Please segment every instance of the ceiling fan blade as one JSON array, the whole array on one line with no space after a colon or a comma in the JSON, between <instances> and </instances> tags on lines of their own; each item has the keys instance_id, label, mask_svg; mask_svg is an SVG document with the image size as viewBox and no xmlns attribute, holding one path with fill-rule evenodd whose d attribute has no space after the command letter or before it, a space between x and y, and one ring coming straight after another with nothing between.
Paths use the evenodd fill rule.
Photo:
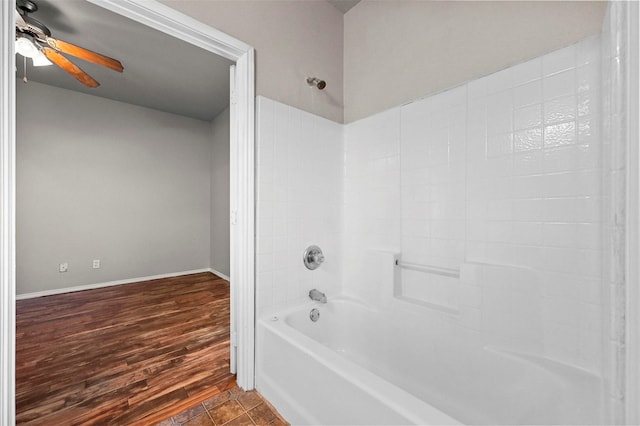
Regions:
<instances>
[{"instance_id":1,"label":"ceiling fan blade","mask_svg":"<svg viewBox=\"0 0 640 426\"><path fill-rule=\"evenodd\" d=\"M119 61L114 59L83 48L64 41L55 39L51 37L47 37L46 40L48 45L52 48L56 50L96 64L101 65L119 72L123 72L123 66Z\"/></svg>"},{"instance_id":2,"label":"ceiling fan blade","mask_svg":"<svg viewBox=\"0 0 640 426\"><path fill-rule=\"evenodd\" d=\"M47 47L43 47L42 50L43 54L51 61L70 74L75 78L86 86L94 88L99 86L100 84L85 72L62 55L51 48Z\"/></svg>"}]
</instances>

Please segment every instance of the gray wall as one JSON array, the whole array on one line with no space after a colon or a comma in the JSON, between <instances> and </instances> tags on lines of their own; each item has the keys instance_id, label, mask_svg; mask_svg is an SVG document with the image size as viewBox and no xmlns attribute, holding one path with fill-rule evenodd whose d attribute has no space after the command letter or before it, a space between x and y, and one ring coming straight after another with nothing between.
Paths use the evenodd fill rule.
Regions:
<instances>
[{"instance_id":1,"label":"gray wall","mask_svg":"<svg viewBox=\"0 0 640 426\"><path fill-rule=\"evenodd\" d=\"M210 211L211 123L30 82L18 85L17 102L17 293L21 294L210 267ZM70 263L68 273L58 273L58 265L61 261ZM101 269L92 269L92 259L101 259Z\"/></svg>"},{"instance_id":2,"label":"gray wall","mask_svg":"<svg viewBox=\"0 0 640 426\"><path fill-rule=\"evenodd\" d=\"M191 0L159 0L164 4L247 43L256 48L256 94L305 110L337 122L343 122L343 14L326 1L274 0L219 0L213 1ZM311 90L304 81L310 75L326 80L328 86L323 91Z\"/></svg>"},{"instance_id":3,"label":"gray wall","mask_svg":"<svg viewBox=\"0 0 640 426\"><path fill-rule=\"evenodd\" d=\"M344 20L344 122L350 122L488 74L574 43L586 37L600 32L607 5L605 1L586 2L564 1L379 1L363 0L346 14Z\"/></svg>"},{"instance_id":4,"label":"gray wall","mask_svg":"<svg viewBox=\"0 0 640 426\"><path fill-rule=\"evenodd\" d=\"M230 276L230 195L230 112L228 107L215 118L212 124L211 188L211 268L225 275Z\"/></svg>"},{"instance_id":5,"label":"gray wall","mask_svg":"<svg viewBox=\"0 0 640 426\"><path fill-rule=\"evenodd\" d=\"M350 122L484 75L573 43L600 30L607 2L545 1L474 1L363 0L343 16L338 10L325 1L273 0L221 0L205 2L198 0L160 0L165 4L256 47L256 88L257 94L338 122ZM327 80L327 87L324 91L310 90L303 81L306 76L315 76Z\"/></svg>"}]
</instances>

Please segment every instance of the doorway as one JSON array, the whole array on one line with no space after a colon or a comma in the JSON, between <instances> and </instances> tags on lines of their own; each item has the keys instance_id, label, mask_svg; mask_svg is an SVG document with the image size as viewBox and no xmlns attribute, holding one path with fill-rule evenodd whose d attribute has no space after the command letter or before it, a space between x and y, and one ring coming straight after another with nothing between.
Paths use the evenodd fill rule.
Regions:
<instances>
[{"instance_id":1,"label":"doorway","mask_svg":"<svg viewBox=\"0 0 640 426\"><path fill-rule=\"evenodd\" d=\"M232 344L236 349L237 384L245 390L253 389L254 382L254 168L254 51L246 44L159 3L152 3L139 0L87 0L99 6L236 62L232 71L231 102L230 192L231 242L230 276L232 284L231 300ZM0 276L0 328L2 332L0 378L0 424L14 424L15 380L14 376L15 306L15 81L14 20L15 0L8 0L0 5L0 21L3 29L0 35L2 73L0 77L1 110L0 161L0 209L2 242L0 248L0 265L2 272Z\"/></svg>"}]
</instances>

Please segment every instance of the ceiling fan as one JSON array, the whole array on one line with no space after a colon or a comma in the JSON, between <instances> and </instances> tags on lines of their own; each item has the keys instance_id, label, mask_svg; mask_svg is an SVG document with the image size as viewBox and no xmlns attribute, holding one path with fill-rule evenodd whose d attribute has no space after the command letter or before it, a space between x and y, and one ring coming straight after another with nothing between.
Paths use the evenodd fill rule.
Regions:
<instances>
[{"instance_id":1,"label":"ceiling fan","mask_svg":"<svg viewBox=\"0 0 640 426\"><path fill-rule=\"evenodd\" d=\"M123 66L119 61L61 40L51 37L51 32L45 25L29 16L29 14L37 11L38 7L32 0L18 0L15 14L16 24L16 51L24 56L32 58L34 66L48 65L53 63L60 67L86 86L95 88L100 85L97 81L65 57L63 53L103 66L118 72L123 72Z\"/></svg>"}]
</instances>

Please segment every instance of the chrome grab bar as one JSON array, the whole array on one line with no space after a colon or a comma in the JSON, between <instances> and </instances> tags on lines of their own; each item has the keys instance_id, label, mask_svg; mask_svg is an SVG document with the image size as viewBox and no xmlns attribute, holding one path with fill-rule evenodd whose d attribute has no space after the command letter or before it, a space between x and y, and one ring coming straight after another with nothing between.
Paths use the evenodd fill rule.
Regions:
<instances>
[{"instance_id":1,"label":"chrome grab bar","mask_svg":"<svg viewBox=\"0 0 640 426\"><path fill-rule=\"evenodd\" d=\"M460 278L460 270L458 269L442 267L432 265L428 265L405 262L395 259L395 265L402 268L407 269L428 273L456 278Z\"/></svg>"}]
</instances>

